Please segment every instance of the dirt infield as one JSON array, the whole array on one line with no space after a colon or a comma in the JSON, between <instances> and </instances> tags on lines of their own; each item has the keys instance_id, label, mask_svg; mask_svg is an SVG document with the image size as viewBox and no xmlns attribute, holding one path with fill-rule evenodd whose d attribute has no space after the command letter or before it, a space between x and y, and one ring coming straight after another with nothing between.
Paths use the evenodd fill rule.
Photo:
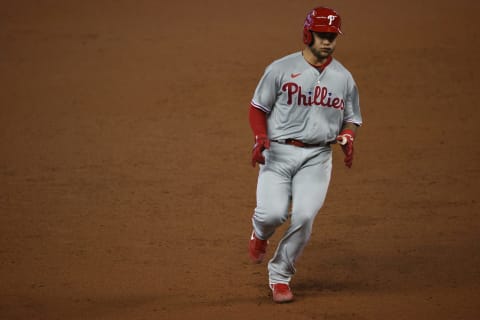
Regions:
<instances>
[{"instance_id":1,"label":"dirt infield","mask_svg":"<svg viewBox=\"0 0 480 320\"><path fill-rule=\"evenodd\" d=\"M318 214L311 241L299 261L292 285L297 301L286 305L275 305L268 294L266 265L249 265L247 250L251 216L254 207L257 170L249 166L252 137L248 122L248 105L265 66L277 58L302 49L301 30L306 12L320 3L309 1L243 1L235 4L218 0L163 3L155 0L44 1L19 0L1 4L0 19L0 319L389 319L480 319L480 206L479 69L479 2L473 0L363 1L329 0L322 3L336 8L342 14L344 35L339 39L336 57L351 70L359 86L364 125L359 132L353 169L343 167L341 150L335 149L333 178L324 209ZM271 242L274 247L281 233L277 232Z\"/></svg>"}]
</instances>

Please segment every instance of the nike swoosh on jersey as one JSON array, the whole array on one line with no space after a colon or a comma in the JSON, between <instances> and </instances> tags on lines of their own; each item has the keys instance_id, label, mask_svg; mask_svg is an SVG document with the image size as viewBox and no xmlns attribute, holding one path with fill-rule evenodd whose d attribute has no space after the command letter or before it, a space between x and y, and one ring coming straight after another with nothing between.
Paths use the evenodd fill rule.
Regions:
<instances>
[{"instance_id":1,"label":"nike swoosh on jersey","mask_svg":"<svg viewBox=\"0 0 480 320\"><path fill-rule=\"evenodd\" d=\"M291 78L295 78L301 75L301 73L292 73L291 76Z\"/></svg>"}]
</instances>

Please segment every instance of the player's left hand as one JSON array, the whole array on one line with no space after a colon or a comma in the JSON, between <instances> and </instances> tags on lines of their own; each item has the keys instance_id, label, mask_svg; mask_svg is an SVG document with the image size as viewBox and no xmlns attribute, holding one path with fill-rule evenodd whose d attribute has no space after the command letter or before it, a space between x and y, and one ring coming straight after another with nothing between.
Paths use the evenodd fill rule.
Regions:
<instances>
[{"instance_id":1,"label":"player's left hand","mask_svg":"<svg viewBox=\"0 0 480 320\"><path fill-rule=\"evenodd\" d=\"M336 138L338 143L340 144L345 155L344 161L346 166L349 168L351 168L353 162L353 158L354 150L353 145L355 134L353 130L347 129L343 129L340 133Z\"/></svg>"},{"instance_id":2,"label":"player's left hand","mask_svg":"<svg viewBox=\"0 0 480 320\"><path fill-rule=\"evenodd\" d=\"M255 138L255 142L252 153L252 165L254 168L256 163L263 164L265 164L265 159L262 153L265 149L269 149L270 147L270 141L267 136L268 135L257 135Z\"/></svg>"}]
</instances>

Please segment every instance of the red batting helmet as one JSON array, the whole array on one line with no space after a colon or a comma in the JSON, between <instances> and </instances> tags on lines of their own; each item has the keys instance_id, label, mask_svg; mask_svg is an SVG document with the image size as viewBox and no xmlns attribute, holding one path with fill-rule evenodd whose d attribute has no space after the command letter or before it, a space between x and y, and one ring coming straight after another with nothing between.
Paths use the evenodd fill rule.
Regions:
<instances>
[{"instance_id":1,"label":"red batting helmet","mask_svg":"<svg viewBox=\"0 0 480 320\"><path fill-rule=\"evenodd\" d=\"M305 20L303 32L303 42L307 45L312 45L313 39L311 31L318 32L330 32L332 33L343 34L340 28L341 26L341 18L339 14L334 10L330 8L324 7L317 7L310 11L307 16Z\"/></svg>"}]
</instances>

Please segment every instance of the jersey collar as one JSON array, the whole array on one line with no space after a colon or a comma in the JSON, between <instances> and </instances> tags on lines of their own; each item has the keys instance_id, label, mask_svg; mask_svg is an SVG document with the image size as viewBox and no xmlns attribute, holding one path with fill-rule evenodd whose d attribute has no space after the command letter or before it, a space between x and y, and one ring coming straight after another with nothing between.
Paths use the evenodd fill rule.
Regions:
<instances>
[{"instance_id":1,"label":"jersey collar","mask_svg":"<svg viewBox=\"0 0 480 320\"><path fill-rule=\"evenodd\" d=\"M333 59L332 55L331 57L330 55L325 62L321 65L320 66L316 66L312 64L305 59L306 62L310 65L316 69L320 72L321 72L330 64ZM303 55L303 50L302 52L302 57Z\"/></svg>"}]
</instances>

